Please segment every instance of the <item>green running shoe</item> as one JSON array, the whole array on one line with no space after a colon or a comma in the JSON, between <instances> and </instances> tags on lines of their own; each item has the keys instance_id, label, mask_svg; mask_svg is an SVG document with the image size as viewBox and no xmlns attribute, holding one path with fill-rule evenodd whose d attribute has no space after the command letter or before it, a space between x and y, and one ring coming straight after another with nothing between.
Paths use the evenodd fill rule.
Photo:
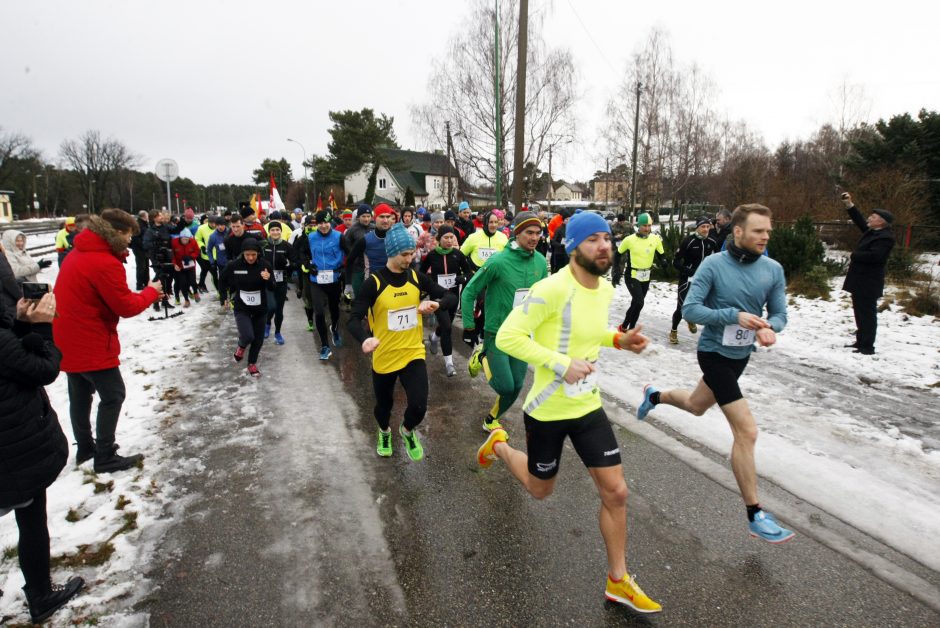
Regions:
<instances>
[{"instance_id":1,"label":"green running shoe","mask_svg":"<svg viewBox=\"0 0 940 628\"><path fill-rule=\"evenodd\" d=\"M376 450L378 455L382 457L391 457L393 452L391 430L383 431L379 428L378 433L377 446Z\"/></svg>"},{"instance_id":2,"label":"green running shoe","mask_svg":"<svg viewBox=\"0 0 940 628\"><path fill-rule=\"evenodd\" d=\"M414 429L410 434L406 434L403 424L400 428L400 433L403 439L408 454L412 461L420 461L424 456L424 451L417 433Z\"/></svg>"}]
</instances>

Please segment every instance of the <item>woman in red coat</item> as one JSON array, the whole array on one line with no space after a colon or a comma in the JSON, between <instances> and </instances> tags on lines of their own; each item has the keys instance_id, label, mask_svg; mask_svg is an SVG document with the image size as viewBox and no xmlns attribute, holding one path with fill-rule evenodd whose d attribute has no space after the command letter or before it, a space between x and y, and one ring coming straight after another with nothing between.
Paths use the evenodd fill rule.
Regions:
<instances>
[{"instance_id":1,"label":"woman in red coat","mask_svg":"<svg viewBox=\"0 0 940 628\"><path fill-rule=\"evenodd\" d=\"M137 464L143 456L117 456L115 437L117 422L125 396L125 387L119 368L120 345L117 332L119 318L137 316L163 295L160 281L152 282L138 294L130 291L123 261L127 256L130 239L139 228L134 217L120 209L107 209L99 216L90 216L86 229L75 238L73 249L62 265L55 287L58 316L53 323L55 344L63 354L61 370L67 373L73 434L78 446L77 465L94 457L94 470L100 473L127 469ZM100 395L96 424L97 445L90 426L91 399L96 391Z\"/></svg>"}]
</instances>

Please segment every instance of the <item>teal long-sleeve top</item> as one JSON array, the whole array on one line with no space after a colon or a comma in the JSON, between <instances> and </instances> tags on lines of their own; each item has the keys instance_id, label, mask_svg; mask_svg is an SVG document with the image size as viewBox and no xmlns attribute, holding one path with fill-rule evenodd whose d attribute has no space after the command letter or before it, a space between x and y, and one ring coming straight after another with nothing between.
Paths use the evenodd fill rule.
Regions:
<instances>
[{"instance_id":1,"label":"teal long-sleeve top","mask_svg":"<svg viewBox=\"0 0 940 628\"><path fill-rule=\"evenodd\" d=\"M694 276L682 310L683 318L690 322L705 325L697 349L703 352L716 352L731 359L744 359L755 349L753 342L754 334L750 334L751 343L746 332L737 327L739 313L743 311L763 317L766 306L766 318L775 332L780 333L787 323L786 302L786 285L784 271L778 262L766 256L762 256L752 263L744 263L733 258L728 251L706 257Z\"/></svg>"}]
</instances>

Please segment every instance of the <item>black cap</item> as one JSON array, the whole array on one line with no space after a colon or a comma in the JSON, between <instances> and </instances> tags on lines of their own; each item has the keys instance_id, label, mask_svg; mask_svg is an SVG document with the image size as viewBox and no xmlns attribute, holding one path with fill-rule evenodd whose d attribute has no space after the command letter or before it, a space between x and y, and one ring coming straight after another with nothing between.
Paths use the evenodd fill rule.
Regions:
<instances>
[{"instance_id":1,"label":"black cap","mask_svg":"<svg viewBox=\"0 0 940 628\"><path fill-rule=\"evenodd\" d=\"M877 208L872 210L872 213L876 214L885 220L889 225L893 224L894 218L893 214L889 211L884 209Z\"/></svg>"},{"instance_id":2,"label":"black cap","mask_svg":"<svg viewBox=\"0 0 940 628\"><path fill-rule=\"evenodd\" d=\"M261 248L259 242L253 236L249 236L244 239L242 246L242 252L247 251L252 251L259 252Z\"/></svg>"},{"instance_id":3,"label":"black cap","mask_svg":"<svg viewBox=\"0 0 940 628\"><path fill-rule=\"evenodd\" d=\"M314 216L314 220L316 224L327 223L332 222L332 213L328 210L318 210Z\"/></svg>"}]
</instances>

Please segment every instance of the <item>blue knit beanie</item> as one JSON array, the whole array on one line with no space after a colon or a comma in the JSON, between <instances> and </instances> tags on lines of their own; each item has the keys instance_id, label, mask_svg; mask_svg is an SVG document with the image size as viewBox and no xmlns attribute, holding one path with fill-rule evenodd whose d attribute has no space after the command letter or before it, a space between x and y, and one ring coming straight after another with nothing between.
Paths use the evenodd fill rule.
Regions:
<instances>
[{"instance_id":1,"label":"blue knit beanie","mask_svg":"<svg viewBox=\"0 0 940 628\"><path fill-rule=\"evenodd\" d=\"M591 212L581 212L570 218L566 226L564 243L566 252L570 255L579 244L592 235L599 232L612 233L609 224L598 214Z\"/></svg>"},{"instance_id":2,"label":"blue knit beanie","mask_svg":"<svg viewBox=\"0 0 940 628\"><path fill-rule=\"evenodd\" d=\"M385 235L385 243L386 253L389 258L394 257L405 251L411 250L415 250L416 246L414 239L400 221L394 225Z\"/></svg>"},{"instance_id":3,"label":"blue knit beanie","mask_svg":"<svg viewBox=\"0 0 940 628\"><path fill-rule=\"evenodd\" d=\"M458 212L466 209L470 209L470 205L467 201L463 201L459 204L458 208Z\"/></svg>"}]
</instances>

